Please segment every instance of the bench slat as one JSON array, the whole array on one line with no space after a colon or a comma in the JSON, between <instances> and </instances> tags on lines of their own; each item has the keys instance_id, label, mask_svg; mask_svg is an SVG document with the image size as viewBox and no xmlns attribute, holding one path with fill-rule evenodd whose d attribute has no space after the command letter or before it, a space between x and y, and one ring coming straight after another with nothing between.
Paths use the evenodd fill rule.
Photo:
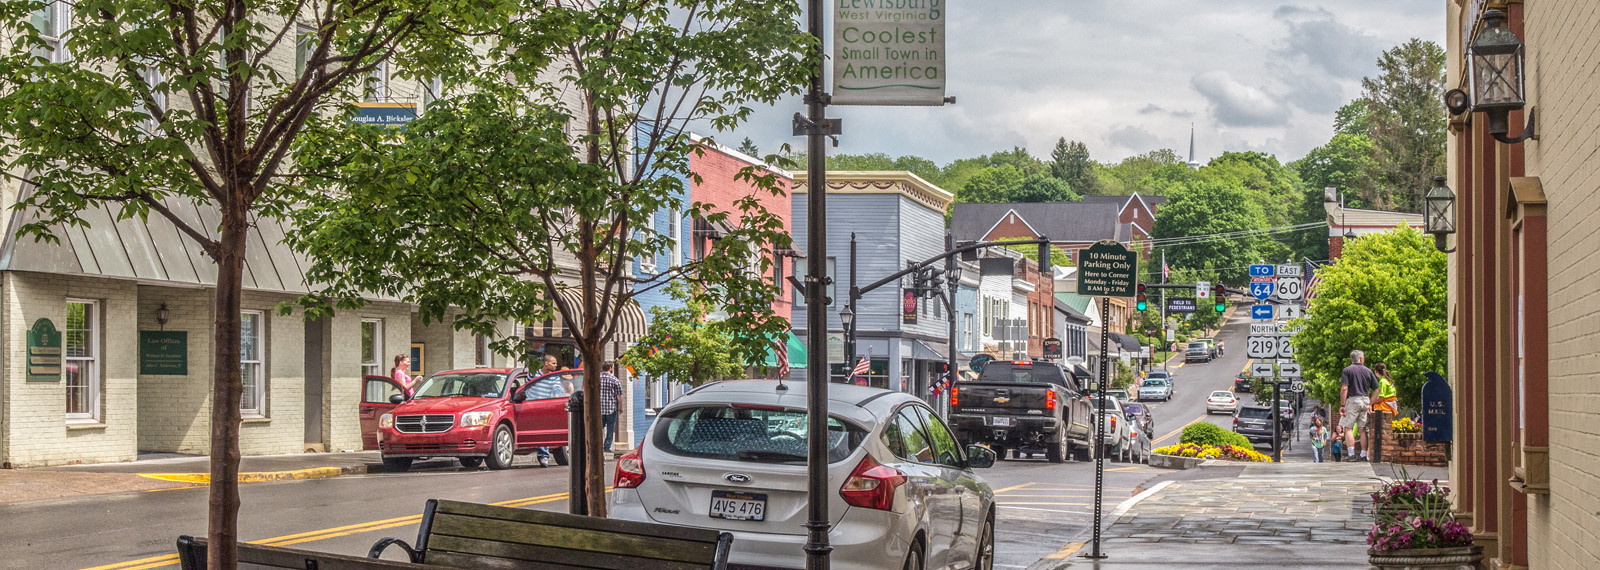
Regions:
<instances>
[{"instance_id":1,"label":"bench slat","mask_svg":"<svg viewBox=\"0 0 1600 570\"><path fill-rule=\"evenodd\" d=\"M420 565L403 562L271 546L241 543L237 545L240 568L284 568L300 570L307 568L306 560L314 560L319 570L421 570L442 568L434 565ZM207 546L205 538L192 537L190 551L179 553L194 559L182 562L204 568Z\"/></svg>"},{"instance_id":2,"label":"bench slat","mask_svg":"<svg viewBox=\"0 0 1600 570\"><path fill-rule=\"evenodd\" d=\"M613 533L701 542L714 546L719 539L720 531L641 522L579 516L562 513L505 507L438 499L435 514L458 514L488 518L512 520L541 525L583 529Z\"/></svg>"},{"instance_id":3,"label":"bench slat","mask_svg":"<svg viewBox=\"0 0 1600 570\"><path fill-rule=\"evenodd\" d=\"M614 555L626 555L637 559L686 562L708 564L714 559L716 547L714 543L669 540L658 537L613 533L606 530L510 523L503 518L487 518L435 512L428 546L430 563L432 551L442 547L435 542L443 535L556 548L569 552L580 551Z\"/></svg>"},{"instance_id":4,"label":"bench slat","mask_svg":"<svg viewBox=\"0 0 1600 570\"><path fill-rule=\"evenodd\" d=\"M623 554L570 550L566 549L453 536L434 536L427 559L431 563L467 567L487 566L489 560L504 561L516 567L526 567L531 563L563 568L581 568L599 570L706 570L713 566L709 557L702 561L686 562L634 557Z\"/></svg>"}]
</instances>

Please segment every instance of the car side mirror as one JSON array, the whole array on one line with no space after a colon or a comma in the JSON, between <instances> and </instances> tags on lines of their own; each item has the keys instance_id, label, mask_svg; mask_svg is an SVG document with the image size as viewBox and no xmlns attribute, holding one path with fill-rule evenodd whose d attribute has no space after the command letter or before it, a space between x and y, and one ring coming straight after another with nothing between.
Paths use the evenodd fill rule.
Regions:
<instances>
[{"instance_id":1,"label":"car side mirror","mask_svg":"<svg viewBox=\"0 0 1600 570\"><path fill-rule=\"evenodd\" d=\"M513 403L522 403L527 400L526 390L520 390L515 392L511 395L510 400Z\"/></svg>"},{"instance_id":2,"label":"car side mirror","mask_svg":"<svg viewBox=\"0 0 1600 570\"><path fill-rule=\"evenodd\" d=\"M393 394L389 399L390 403L397 405L402 403L408 400L404 394Z\"/></svg>"},{"instance_id":3,"label":"car side mirror","mask_svg":"<svg viewBox=\"0 0 1600 570\"><path fill-rule=\"evenodd\" d=\"M997 454L992 450L986 447L974 445L970 445L966 448L968 468L989 468L993 466L998 458Z\"/></svg>"}]
</instances>

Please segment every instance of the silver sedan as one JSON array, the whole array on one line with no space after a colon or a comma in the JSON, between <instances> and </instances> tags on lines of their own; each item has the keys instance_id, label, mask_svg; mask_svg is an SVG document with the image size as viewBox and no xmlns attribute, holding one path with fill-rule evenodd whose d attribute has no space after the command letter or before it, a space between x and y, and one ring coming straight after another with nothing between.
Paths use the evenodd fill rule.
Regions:
<instances>
[{"instance_id":1,"label":"silver sedan","mask_svg":"<svg viewBox=\"0 0 1600 570\"><path fill-rule=\"evenodd\" d=\"M729 564L777 568L804 568L807 518L806 388L803 384L768 381L729 381L703 386L662 409L641 446L618 459L610 517L728 531L734 535ZM979 446L962 447L942 420L920 399L907 394L860 386L833 384L829 386L829 500L831 567L841 569L993 568L994 502L992 490L972 469L993 465L995 453Z\"/></svg>"}]
</instances>

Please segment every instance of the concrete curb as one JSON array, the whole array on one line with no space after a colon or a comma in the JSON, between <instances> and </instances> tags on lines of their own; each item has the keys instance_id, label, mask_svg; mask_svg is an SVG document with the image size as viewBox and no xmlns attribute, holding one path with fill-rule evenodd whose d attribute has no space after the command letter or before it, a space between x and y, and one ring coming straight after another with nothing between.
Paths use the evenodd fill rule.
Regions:
<instances>
[{"instance_id":1,"label":"concrete curb","mask_svg":"<svg viewBox=\"0 0 1600 570\"><path fill-rule=\"evenodd\" d=\"M367 473L367 466L358 466L313 468L285 471L240 473L237 479L238 483L252 483L337 477L343 475ZM209 473L139 473L138 476L154 479L202 485L209 484L211 480Z\"/></svg>"},{"instance_id":2,"label":"concrete curb","mask_svg":"<svg viewBox=\"0 0 1600 570\"><path fill-rule=\"evenodd\" d=\"M1199 466L1204 460L1196 458L1157 454L1150 454L1148 465L1152 467L1183 470L1195 468Z\"/></svg>"},{"instance_id":3,"label":"concrete curb","mask_svg":"<svg viewBox=\"0 0 1600 570\"><path fill-rule=\"evenodd\" d=\"M1054 553L1046 556L1028 566L1026 570L1054 570L1067 567L1069 559L1088 543L1087 537L1093 537L1094 528L1087 528L1061 549ZM1163 481L1118 504L1110 513L1105 515L1102 522L1112 520L1112 524L1141 501L1171 485L1175 481Z\"/></svg>"}]
</instances>

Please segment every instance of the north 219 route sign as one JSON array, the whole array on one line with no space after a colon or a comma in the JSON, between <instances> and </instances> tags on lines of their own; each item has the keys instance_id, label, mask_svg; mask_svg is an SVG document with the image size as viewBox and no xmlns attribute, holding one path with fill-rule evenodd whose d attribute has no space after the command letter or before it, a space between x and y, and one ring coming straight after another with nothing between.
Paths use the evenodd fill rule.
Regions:
<instances>
[{"instance_id":1,"label":"north 219 route sign","mask_svg":"<svg viewBox=\"0 0 1600 570\"><path fill-rule=\"evenodd\" d=\"M1083 251L1078 268L1078 281L1077 294L1087 296L1134 297L1136 281L1135 277L1138 264L1137 254L1116 241L1108 240L1101 240Z\"/></svg>"}]
</instances>

